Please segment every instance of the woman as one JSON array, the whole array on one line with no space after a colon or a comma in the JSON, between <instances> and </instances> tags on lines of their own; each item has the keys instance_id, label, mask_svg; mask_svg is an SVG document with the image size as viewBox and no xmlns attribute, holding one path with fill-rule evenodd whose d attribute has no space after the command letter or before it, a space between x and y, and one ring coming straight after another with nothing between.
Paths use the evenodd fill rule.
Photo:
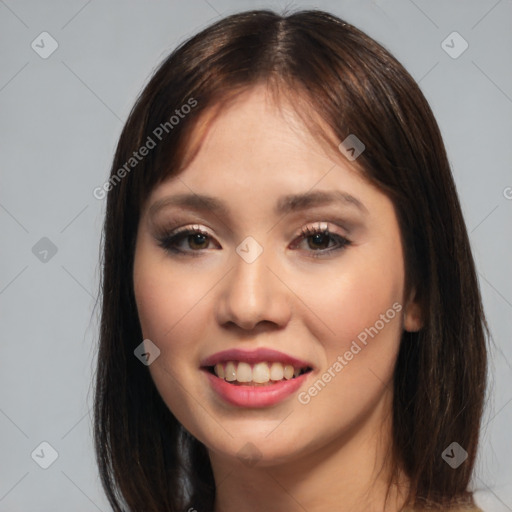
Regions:
<instances>
[{"instance_id":1,"label":"woman","mask_svg":"<svg viewBox=\"0 0 512 512\"><path fill-rule=\"evenodd\" d=\"M138 99L121 135L109 181L104 237L103 303L95 405L95 442L102 481L114 511L336 511L476 510L469 487L477 450L486 379L486 325L467 233L440 133L429 106L413 79L383 47L349 24L323 11L304 11L284 16L266 10L229 15L184 43L163 62Z\"/></svg>"}]
</instances>

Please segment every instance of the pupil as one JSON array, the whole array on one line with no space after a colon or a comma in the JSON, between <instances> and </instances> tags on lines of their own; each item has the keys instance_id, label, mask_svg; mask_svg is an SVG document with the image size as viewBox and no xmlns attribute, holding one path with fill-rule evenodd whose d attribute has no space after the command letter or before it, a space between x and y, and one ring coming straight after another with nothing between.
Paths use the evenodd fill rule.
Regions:
<instances>
[{"instance_id":1,"label":"pupil","mask_svg":"<svg viewBox=\"0 0 512 512\"><path fill-rule=\"evenodd\" d=\"M190 237L188 237L192 239L192 245L201 245L205 243L205 239L204 241L206 235L204 235L200 233L195 233L197 234L190 235ZM199 237L199 241L198 239Z\"/></svg>"},{"instance_id":2,"label":"pupil","mask_svg":"<svg viewBox=\"0 0 512 512\"><path fill-rule=\"evenodd\" d=\"M319 244L325 245L325 239L324 241L323 238L324 236L325 238L325 233L318 233L312 236L313 239L315 244ZM322 240L324 243L324 244L322 244Z\"/></svg>"}]
</instances>

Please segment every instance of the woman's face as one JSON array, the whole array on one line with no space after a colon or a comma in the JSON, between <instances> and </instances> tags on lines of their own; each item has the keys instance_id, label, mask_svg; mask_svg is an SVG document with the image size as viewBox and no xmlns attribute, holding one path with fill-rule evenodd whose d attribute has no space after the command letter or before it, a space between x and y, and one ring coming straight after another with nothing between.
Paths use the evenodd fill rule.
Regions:
<instances>
[{"instance_id":1,"label":"woman's face","mask_svg":"<svg viewBox=\"0 0 512 512\"><path fill-rule=\"evenodd\" d=\"M419 328L414 306L406 303L404 292L404 262L399 228L391 200L356 173L342 154L334 162L287 109L284 115L271 103L262 87L240 97L213 122L194 161L183 171L155 188L148 200L139 224L134 267L135 295L144 338L156 345L161 353L149 367L154 383L168 407L184 427L219 457L253 458L253 463L269 465L328 450L335 443L344 443L357 434L369 439L390 419L392 376L402 330ZM287 200L296 194L303 199Z\"/></svg>"}]
</instances>

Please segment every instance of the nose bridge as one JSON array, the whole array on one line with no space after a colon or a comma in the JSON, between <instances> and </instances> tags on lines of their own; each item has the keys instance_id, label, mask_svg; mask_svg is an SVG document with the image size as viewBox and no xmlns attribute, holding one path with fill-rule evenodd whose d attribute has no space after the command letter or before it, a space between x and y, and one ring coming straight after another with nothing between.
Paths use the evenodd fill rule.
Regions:
<instances>
[{"instance_id":1,"label":"nose bridge","mask_svg":"<svg viewBox=\"0 0 512 512\"><path fill-rule=\"evenodd\" d=\"M257 240L249 236L238 245L232 259L232 263L234 267L227 277L226 284L219 302L219 321L223 323L231 321L246 329L254 327L258 322L267 321L279 324L286 322L289 317L289 306L286 294L286 289L275 275L277 262L270 249L262 246Z\"/></svg>"}]
</instances>

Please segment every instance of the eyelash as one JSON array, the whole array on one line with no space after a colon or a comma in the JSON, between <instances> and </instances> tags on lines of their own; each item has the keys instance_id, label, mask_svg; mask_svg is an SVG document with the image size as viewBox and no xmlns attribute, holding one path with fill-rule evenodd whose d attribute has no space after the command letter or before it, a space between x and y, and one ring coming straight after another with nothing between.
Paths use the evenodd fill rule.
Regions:
<instances>
[{"instance_id":1,"label":"eyelash","mask_svg":"<svg viewBox=\"0 0 512 512\"><path fill-rule=\"evenodd\" d=\"M203 249L190 251L179 249L177 246L179 241L189 236L200 234L205 236L211 238L210 234L198 227L185 226L158 238L159 244L166 251L181 255L189 255L193 257L199 257ZM333 253L344 249L352 243L348 238L332 232L327 228L323 228L319 226L307 226L302 228L299 237L301 241L318 234L328 236L330 240L334 240L338 242L338 246L333 249L312 250L310 257L317 258L327 256ZM297 237L292 244L295 248Z\"/></svg>"}]
</instances>

